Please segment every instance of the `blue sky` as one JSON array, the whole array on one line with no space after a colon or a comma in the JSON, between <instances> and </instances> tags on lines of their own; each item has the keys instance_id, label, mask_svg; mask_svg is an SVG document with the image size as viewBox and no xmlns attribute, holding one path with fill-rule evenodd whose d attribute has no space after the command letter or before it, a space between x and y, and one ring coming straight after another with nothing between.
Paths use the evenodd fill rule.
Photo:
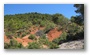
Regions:
<instances>
[{"instance_id":1,"label":"blue sky","mask_svg":"<svg viewBox=\"0 0 90 55\"><path fill-rule=\"evenodd\" d=\"M4 7L4 15L11 14L19 14L33 12L43 13L52 14L59 13L64 15L65 17L70 18L72 16L76 16L77 14L75 12L76 8L72 6L74 5L72 4L5 4Z\"/></svg>"}]
</instances>

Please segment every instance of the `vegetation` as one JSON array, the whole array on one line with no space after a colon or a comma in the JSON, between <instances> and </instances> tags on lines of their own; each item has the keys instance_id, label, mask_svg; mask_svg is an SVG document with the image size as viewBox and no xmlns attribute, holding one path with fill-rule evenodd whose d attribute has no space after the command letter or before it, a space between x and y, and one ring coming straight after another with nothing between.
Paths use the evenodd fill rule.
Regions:
<instances>
[{"instance_id":1,"label":"vegetation","mask_svg":"<svg viewBox=\"0 0 90 55\"><path fill-rule=\"evenodd\" d=\"M45 45L49 48L51 49L55 49L58 48L58 44L60 44L64 42L69 41L81 39L84 39L84 5L82 4L76 4L73 6L77 8L76 13L80 13L80 15L78 16L72 16L71 19L66 18L64 15L58 13L54 14L50 15L52 14L43 14L35 12L22 14L9 15L5 15L4 18L4 30L5 34L3 35L6 35L9 40L10 38L10 42L8 43L4 43L4 48L7 49L14 49L18 48L17 49L21 48L30 49L41 49L45 48L42 46ZM58 32L61 31L62 31L62 34L57 38L51 41L49 41L49 38L47 38L46 34L50 32L48 31L55 29L53 28L58 28ZM29 42L27 47L25 47L22 45L23 44L18 42L13 38L11 37L15 37L16 39L19 38L23 39L23 37L24 37L29 34L30 36L29 35L28 39L33 41L34 42ZM41 30L37 27L46 27L42 30ZM36 27L38 30L38 31L35 29ZM32 33L33 31L33 35ZM37 37L38 35L38 39Z\"/></svg>"},{"instance_id":2,"label":"vegetation","mask_svg":"<svg viewBox=\"0 0 90 55\"><path fill-rule=\"evenodd\" d=\"M11 38L10 43L4 43L4 48L7 49L15 49L24 48L22 44L17 42L16 40L12 39Z\"/></svg>"},{"instance_id":3,"label":"vegetation","mask_svg":"<svg viewBox=\"0 0 90 55\"><path fill-rule=\"evenodd\" d=\"M28 38L33 40L36 39L35 35L33 35L31 34Z\"/></svg>"},{"instance_id":4,"label":"vegetation","mask_svg":"<svg viewBox=\"0 0 90 55\"><path fill-rule=\"evenodd\" d=\"M40 48L41 45L37 42L31 42L33 43L29 43L28 49L40 49L41 47Z\"/></svg>"},{"instance_id":5,"label":"vegetation","mask_svg":"<svg viewBox=\"0 0 90 55\"><path fill-rule=\"evenodd\" d=\"M67 39L67 33L65 32L64 31L60 37L53 40L53 42L58 44L66 41Z\"/></svg>"},{"instance_id":6,"label":"vegetation","mask_svg":"<svg viewBox=\"0 0 90 55\"><path fill-rule=\"evenodd\" d=\"M52 42L47 39L40 38L39 40L39 44L43 45L47 45L49 47L47 48L54 49L58 48L58 45L57 44Z\"/></svg>"}]
</instances>

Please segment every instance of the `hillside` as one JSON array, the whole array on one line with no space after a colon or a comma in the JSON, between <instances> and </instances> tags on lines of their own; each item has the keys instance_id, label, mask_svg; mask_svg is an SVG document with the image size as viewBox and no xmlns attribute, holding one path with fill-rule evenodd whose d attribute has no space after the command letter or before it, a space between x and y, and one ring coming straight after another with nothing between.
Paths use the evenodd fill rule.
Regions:
<instances>
[{"instance_id":1,"label":"hillside","mask_svg":"<svg viewBox=\"0 0 90 55\"><path fill-rule=\"evenodd\" d=\"M84 32L83 32L84 30L83 26L79 25L71 20L70 20L63 15L58 13L54 14L50 15L52 14L43 14L35 12L31 12L33 13L18 14L12 15L5 15L4 18L4 48L7 49L23 49L21 48L28 49L55 49L59 48L59 44L70 41L71 40L83 39L84 38L83 34L84 36Z\"/></svg>"}]
</instances>

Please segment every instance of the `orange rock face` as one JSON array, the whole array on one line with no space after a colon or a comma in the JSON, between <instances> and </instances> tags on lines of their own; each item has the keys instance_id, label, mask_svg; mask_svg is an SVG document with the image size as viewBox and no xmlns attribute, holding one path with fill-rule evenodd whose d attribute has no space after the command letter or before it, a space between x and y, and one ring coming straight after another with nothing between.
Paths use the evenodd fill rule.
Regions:
<instances>
[{"instance_id":1,"label":"orange rock face","mask_svg":"<svg viewBox=\"0 0 90 55\"><path fill-rule=\"evenodd\" d=\"M49 40L50 41L54 40L56 38L60 37L60 36L62 33L62 31L58 31L57 28L55 28L50 31L49 32L47 35Z\"/></svg>"}]
</instances>

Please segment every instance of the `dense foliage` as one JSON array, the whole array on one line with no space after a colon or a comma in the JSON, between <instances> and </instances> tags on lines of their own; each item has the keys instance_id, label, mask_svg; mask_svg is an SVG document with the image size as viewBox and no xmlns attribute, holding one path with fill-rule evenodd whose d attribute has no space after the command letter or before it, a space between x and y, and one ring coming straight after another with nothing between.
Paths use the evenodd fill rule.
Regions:
<instances>
[{"instance_id":1,"label":"dense foliage","mask_svg":"<svg viewBox=\"0 0 90 55\"><path fill-rule=\"evenodd\" d=\"M74 8L75 6L77 10L74 11L80 15L78 15L73 17L72 15L71 20L72 20L76 23L80 25L84 25L84 4L74 4Z\"/></svg>"},{"instance_id":2,"label":"dense foliage","mask_svg":"<svg viewBox=\"0 0 90 55\"><path fill-rule=\"evenodd\" d=\"M20 36L21 32L22 34L22 36L20 37L22 37L29 33L29 31L27 31L28 29L34 25L37 26L41 26L42 28L42 26L46 27L45 32L50 29L54 28L56 25L57 24L62 26L66 26L63 24L67 24L67 20L69 19L67 19L61 14L56 14L52 15L48 14L43 14L35 12L33 13L29 13L21 14L9 15L5 15L4 18L4 25L5 23L4 28L5 33L7 36L9 32L9 37L11 34L11 36L15 35L13 36L17 35L15 36ZM64 23L64 21L65 21L65 22ZM25 32L25 33L24 34L24 32ZM27 33L26 34L26 32L27 32ZM19 34L16 34L17 33Z\"/></svg>"}]
</instances>

